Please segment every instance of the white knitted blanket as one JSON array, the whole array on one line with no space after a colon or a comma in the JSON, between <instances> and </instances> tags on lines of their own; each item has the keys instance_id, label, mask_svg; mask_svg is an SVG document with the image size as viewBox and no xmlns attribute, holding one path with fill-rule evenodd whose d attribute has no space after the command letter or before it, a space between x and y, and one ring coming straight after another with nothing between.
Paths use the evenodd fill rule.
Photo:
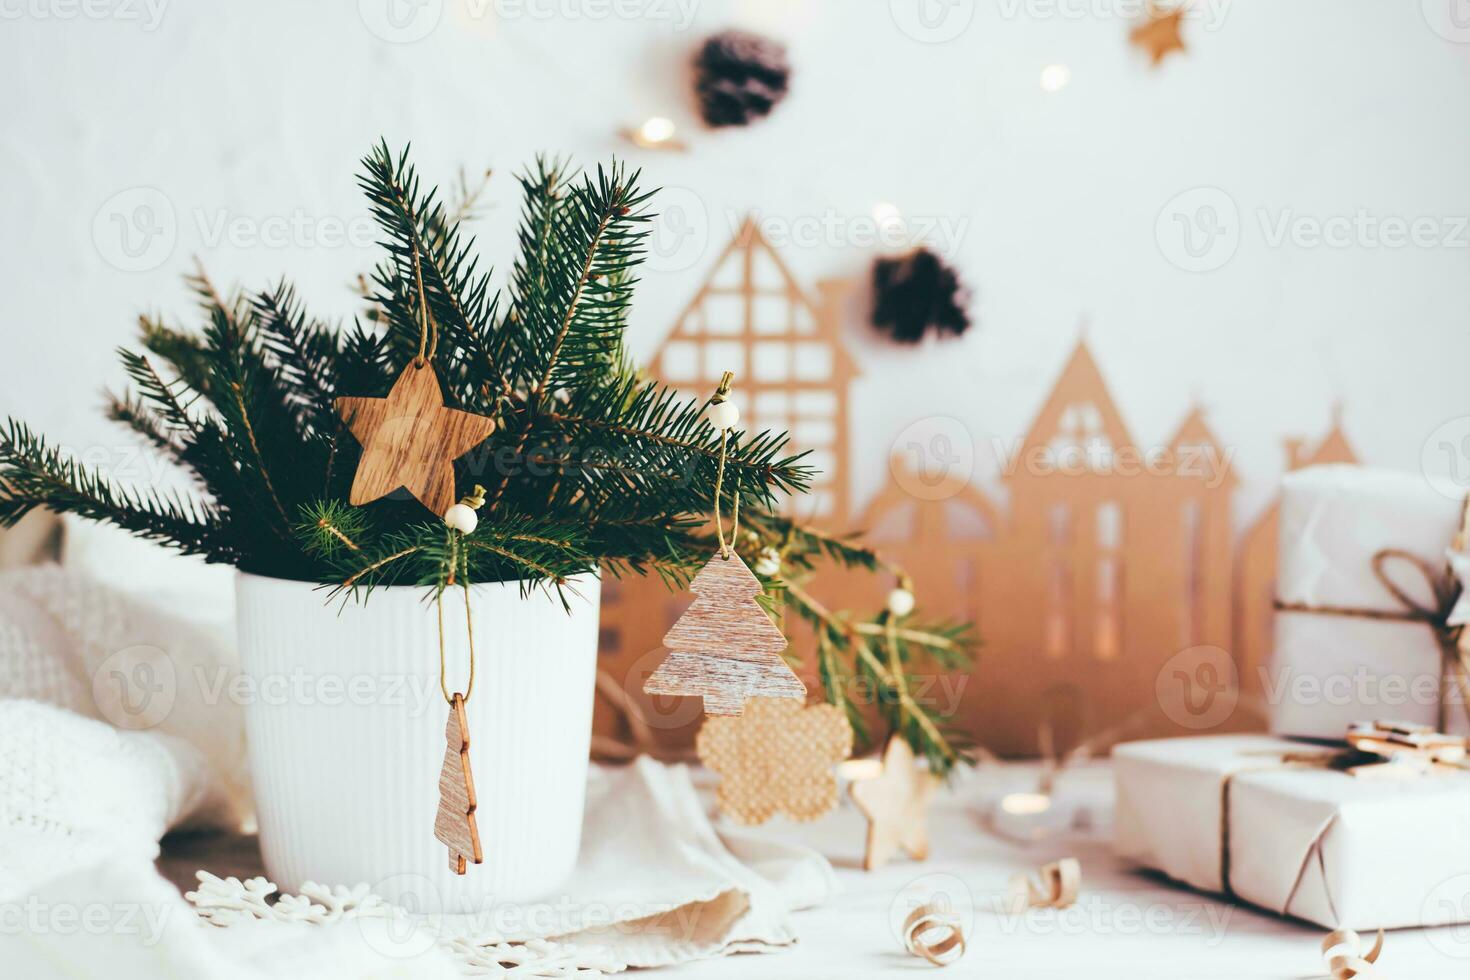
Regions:
<instances>
[{"instance_id":1,"label":"white knitted blanket","mask_svg":"<svg viewBox=\"0 0 1470 980\"><path fill-rule=\"evenodd\" d=\"M233 675L232 650L217 636L57 566L42 566L0 574L0 898L23 892L67 869L88 866L102 856L157 857L159 839L167 829L182 825L229 825L248 791L239 707L217 697L216 681Z\"/></svg>"}]
</instances>

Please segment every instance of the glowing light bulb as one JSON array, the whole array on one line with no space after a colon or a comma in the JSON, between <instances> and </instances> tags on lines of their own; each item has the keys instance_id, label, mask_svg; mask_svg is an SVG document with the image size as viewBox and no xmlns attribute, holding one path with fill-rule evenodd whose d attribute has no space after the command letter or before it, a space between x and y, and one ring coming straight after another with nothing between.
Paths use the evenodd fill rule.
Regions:
<instances>
[{"instance_id":1,"label":"glowing light bulb","mask_svg":"<svg viewBox=\"0 0 1470 980\"><path fill-rule=\"evenodd\" d=\"M1071 77L1070 69L1065 64L1052 64L1044 67L1040 74L1040 88L1046 92L1056 92L1067 86Z\"/></svg>"},{"instance_id":2,"label":"glowing light bulb","mask_svg":"<svg viewBox=\"0 0 1470 980\"><path fill-rule=\"evenodd\" d=\"M667 142L673 138L675 131L675 124L668 117L654 116L643 122L639 129L639 136L650 145L654 145Z\"/></svg>"},{"instance_id":3,"label":"glowing light bulb","mask_svg":"<svg viewBox=\"0 0 1470 980\"><path fill-rule=\"evenodd\" d=\"M880 235L880 241L883 246L889 248L902 247L905 243L905 222L903 214L896 205L888 202L878 202L873 207L871 213Z\"/></svg>"}]
</instances>

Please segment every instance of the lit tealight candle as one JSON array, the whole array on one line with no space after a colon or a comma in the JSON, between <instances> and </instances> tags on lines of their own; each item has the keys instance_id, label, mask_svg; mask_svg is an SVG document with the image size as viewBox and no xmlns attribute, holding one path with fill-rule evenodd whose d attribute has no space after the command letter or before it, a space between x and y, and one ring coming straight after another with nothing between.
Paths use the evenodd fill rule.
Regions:
<instances>
[{"instance_id":1,"label":"lit tealight candle","mask_svg":"<svg viewBox=\"0 0 1470 980\"><path fill-rule=\"evenodd\" d=\"M1022 792L1006 795L1000 802L1000 806L1006 813L1016 815L1033 815L1043 813L1051 808L1051 799L1047 794Z\"/></svg>"}]
</instances>

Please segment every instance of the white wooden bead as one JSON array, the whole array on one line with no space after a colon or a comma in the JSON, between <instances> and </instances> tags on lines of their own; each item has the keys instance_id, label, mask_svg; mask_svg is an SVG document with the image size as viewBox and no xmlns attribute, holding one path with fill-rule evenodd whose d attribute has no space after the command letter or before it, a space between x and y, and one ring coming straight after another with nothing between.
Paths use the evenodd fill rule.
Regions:
<instances>
[{"instance_id":1,"label":"white wooden bead","mask_svg":"<svg viewBox=\"0 0 1470 980\"><path fill-rule=\"evenodd\" d=\"M458 503L451 506L444 514L444 520L447 525L466 534L473 533L477 526L478 517L474 509L462 503Z\"/></svg>"},{"instance_id":2,"label":"white wooden bead","mask_svg":"<svg viewBox=\"0 0 1470 980\"><path fill-rule=\"evenodd\" d=\"M757 555L753 570L757 574L764 577L772 577L779 573L781 566L781 558L778 550L769 546L762 549Z\"/></svg>"},{"instance_id":3,"label":"white wooden bead","mask_svg":"<svg viewBox=\"0 0 1470 980\"><path fill-rule=\"evenodd\" d=\"M887 597L887 608L890 614L896 617L902 617L911 613L915 606L915 598L911 591L901 588L894 588Z\"/></svg>"},{"instance_id":4,"label":"white wooden bead","mask_svg":"<svg viewBox=\"0 0 1470 980\"><path fill-rule=\"evenodd\" d=\"M739 422L739 411L733 401L727 400L709 406L708 417L716 429L724 430L732 428Z\"/></svg>"}]
</instances>

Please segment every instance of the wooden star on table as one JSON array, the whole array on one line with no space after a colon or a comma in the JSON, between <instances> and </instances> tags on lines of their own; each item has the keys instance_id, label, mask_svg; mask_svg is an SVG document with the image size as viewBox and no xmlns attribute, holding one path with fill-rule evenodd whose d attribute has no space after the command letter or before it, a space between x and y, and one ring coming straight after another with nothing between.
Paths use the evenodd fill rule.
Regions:
<instances>
[{"instance_id":1,"label":"wooden star on table","mask_svg":"<svg viewBox=\"0 0 1470 980\"><path fill-rule=\"evenodd\" d=\"M1148 9L1148 20L1131 31L1130 41L1148 53L1153 66L1158 66L1171 51L1186 51L1179 29L1188 4L1181 3L1166 12L1150 2Z\"/></svg>"},{"instance_id":2,"label":"wooden star on table","mask_svg":"<svg viewBox=\"0 0 1470 980\"><path fill-rule=\"evenodd\" d=\"M937 776L917 766L915 756L907 741L895 734L889 738L884 752L882 774L876 777L850 783L849 796L869 822L864 868L870 871L882 866L900 849L916 860L924 860L928 853L927 808L941 781Z\"/></svg>"},{"instance_id":3,"label":"wooden star on table","mask_svg":"<svg viewBox=\"0 0 1470 980\"><path fill-rule=\"evenodd\" d=\"M350 504L360 505L383 497L402 487L440 517L456 502L453 461L480 444L496 430L494 419L444 407L442 392L432 362L410 363L399 376L386 398L338 397L334 405L364 449L350 493Z\"/></svg>"}]
</instances>

